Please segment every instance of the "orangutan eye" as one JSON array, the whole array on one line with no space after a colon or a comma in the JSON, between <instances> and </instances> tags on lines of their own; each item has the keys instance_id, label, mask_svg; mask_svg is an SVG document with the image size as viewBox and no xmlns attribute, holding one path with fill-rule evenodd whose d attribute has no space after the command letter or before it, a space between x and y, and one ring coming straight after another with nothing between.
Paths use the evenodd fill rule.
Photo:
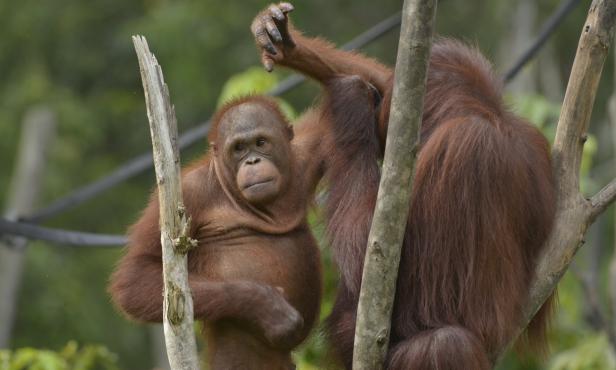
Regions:
<instances>
[{"instance_id":1,"label":"orangutan eye","mask_svg":"<svg viewBox=\"0 0 616 370\"><path fill-rule=\"evenodd\" d=\"M243 143L241 142L239 142L234 145L234 150L235 152L239 152L243 151L245 147Z\"/></svg>"},{"instance_id":2,"label":"orangutan eye","mask_svg":"<svg viewBox=\"0 0 616 370\"><path fill-rule=\"evenodd\" d=\"M261 137L257 139L256 142L257 147L262 147L264 144L265 146L266 140L263 138Z\"/></svg>"}]
</instances>

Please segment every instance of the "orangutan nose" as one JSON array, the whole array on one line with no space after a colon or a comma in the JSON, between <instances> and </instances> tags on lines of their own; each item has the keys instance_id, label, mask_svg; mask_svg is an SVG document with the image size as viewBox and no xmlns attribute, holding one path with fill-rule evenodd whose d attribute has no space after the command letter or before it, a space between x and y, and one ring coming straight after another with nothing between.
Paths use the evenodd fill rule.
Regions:
<instances>
[{"instance_id":1,"label":"orangutan nose","mask_svg":"<svg viewBox=\"0 0 616 370\"><path fill-rule=\"evenodd\" d=\"M261 159L260 157L250 157L252 158L248 158L245 163L248 165L253 165L258 163L262 160Z\"/></svg>"}]
</instances>

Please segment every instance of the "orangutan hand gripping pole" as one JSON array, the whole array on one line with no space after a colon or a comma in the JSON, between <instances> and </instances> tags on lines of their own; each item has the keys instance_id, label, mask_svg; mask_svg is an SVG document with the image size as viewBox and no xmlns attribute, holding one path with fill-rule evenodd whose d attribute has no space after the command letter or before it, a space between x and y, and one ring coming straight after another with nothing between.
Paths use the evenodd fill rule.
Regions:
<instances>
[{"instance_id":1,"label":"orangutan hand gripping pole","mask_svg":"<svg viewBox=\"0 0 616 370\"><path fill-rule=\"evenodd\" d=\"M227 105L216 114L210 136L211 152L183 172L182 182L184 203L192 219L190 235L200 243L188 256L189 282L193 296L195 317L204 320L211 369L285 370L293 368L289 353L307 336L318 315L321 289L319 252L306 221L306 209L323 170L319 152L321 132L311 124L318 121L313 113L307 112L305 123L298 122L296 136L273 100L260 97L250 97ZM112 277L109 290L115 303L131 317L145 321L162 321L162 276L158 197L154 193L141 218L129 231L129 246Z\"/></svg>"},{"instance_id":2,"label":"orangutan hand gripping pole","mask_svg":"<svg viewBox=\"0 0 616 370\"><path fill-rule=\"evenodd\" d=\"M492 355L507 343L521 317L538 257L553 222L555 200L547 141L538 130L507 110L502 101L501 82L489 63L478 51L452 40L440 39L433 45L429 68L421 137L408 222L402 253L392 320L387 369L490 369ZM335 351L347 369L351 368L356 311L366 245L379 181L377 161L384 146L392 87L392 70L360 54L341 51L322 40L305 37L288 24L287 15L293 8L288 2L270 6L257 16L251 26L265 68L270 71L275 64L295 69L320 82L330 91L321 120L332 126L331 149L326 157L327 177L330 188L328 203L328 234L341 277L338 294L328 327ZM383 96L378 122L374 121L361 83L339 78L344 75L356 75L375 86ZM546 304L529 326L529 338L541 347L549 311Z\"/></svg>"}]
</instances>

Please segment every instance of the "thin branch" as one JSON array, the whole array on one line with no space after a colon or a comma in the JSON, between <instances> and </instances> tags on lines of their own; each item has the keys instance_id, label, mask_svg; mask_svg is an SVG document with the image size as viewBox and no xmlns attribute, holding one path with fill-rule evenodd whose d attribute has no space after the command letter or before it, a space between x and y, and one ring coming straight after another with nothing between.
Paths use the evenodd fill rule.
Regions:
<instances>
[{"instance_id":1,"label":"thin branch","mask_svg":"<svg viewBox=\"0 0 616 370\"><path fill-rule=\"evenodd\" d=\"M592 221L600 214L610 205L616 200L616 178L607 185L591 198L590 202L591 204L591 213L590 215Z\"/></svg>"},{"instance_id":2,"label":"thin branch","mask_svg":"<svg viewBox=\"0 0 616 370\"><path fill-rule=\"evenodd\" d=\"M164 289L163 321L167 351L170 365L172 370L195 370L199 368L193 324L193 303L188 283L187 260L186 253L195 242L186 236L190 221L185 214L181 192L179 151L177 145L177 124L174 109L171 104L167 86L164 82L162 71L154 56L149 50L147 42L143 36L133 36L133 42L137 53L144 90L151 133L160 207L160 220Z\"/></svg>"},{"instance_id":3,"label":"thin branch","mask_svg":"<svg viewBox=\"0 0 616 370\"><path fill-rule=\"evenodd\" d=\"M353 357L353 369L381 369L388 351L390 323L402 243L407 222L413 172L418 146L428 63L436 11L436 0L405 0L402 15L402 22L395 73L395 79L382 174L377 199L373 221L369 235L358 308Z\"/></svg>"}]
</instances>

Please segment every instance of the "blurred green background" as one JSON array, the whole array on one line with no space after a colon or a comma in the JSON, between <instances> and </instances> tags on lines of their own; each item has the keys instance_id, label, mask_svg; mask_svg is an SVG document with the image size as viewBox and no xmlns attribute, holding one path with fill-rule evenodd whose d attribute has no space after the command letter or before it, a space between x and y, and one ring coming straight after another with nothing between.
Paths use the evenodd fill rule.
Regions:
<instances>
[{"instance_id":1,"label":"blurred green background","mask_svg":"<svg viewBox=\"0 0 616 370\"><path fill-rule=\"evenodd\" d=\"M0 1L0 205L6 208L24 117L33 109L43 107L54 113L57 125L41 183L40 207L80 186L99 178L134 156L151 150L141 82L130 36L143 33L161 64L178 117L180 133L208 119L220 100L239 91L266 90L289 73L278 70L269 75L261 71L249 27L253 16L269 3L262 1L79 0L23 1ZM31 241L26 250L11 338L3 351L0 345L0 369L109 369L138 370L164 367L159 328L129 322L113 308L104 287L121 249L76 248ZM612 332L611 300L615 295L608 275L614 244L613 210L606 212L591 229L571 271L560 284L560 304L550 339L552 349L545 359L507 357L500 369L616 369L615 348L607 333ZM456 37L477 45L494 63L499 71L505 71L533 40L543 22L560 3L555 0L441 0L437 20L438 34ZM590 1L582 1L537 56L506 89L510 107L539 125L551 140L579 36ZM153 172L149 171L49 221L44 225L100 233L122 234L143 208L154 181ZM345 0L296 1L292 19L307 35L320 35L340 44L400 9L403 1ZM613 151L616 124L607 111L614 88L613 59L609 58L603 75L592 120L592 136L586 148L583 185L585 192L592 194L616 174ZM323 368L327 362L326 346L318 330L296 355L300 369ZM319 86L308 82L282 97L292 112L300 112L315 101ZM397 29L362 50L368 54L390 64L394 62L398 33ZM325 279L324 316L331 307L337 275L324 247ZM181 153L185 164L206 151L205 140ZM321 236L322 222L313 214L315 232Z\"/></svg>"}]
</instances>

